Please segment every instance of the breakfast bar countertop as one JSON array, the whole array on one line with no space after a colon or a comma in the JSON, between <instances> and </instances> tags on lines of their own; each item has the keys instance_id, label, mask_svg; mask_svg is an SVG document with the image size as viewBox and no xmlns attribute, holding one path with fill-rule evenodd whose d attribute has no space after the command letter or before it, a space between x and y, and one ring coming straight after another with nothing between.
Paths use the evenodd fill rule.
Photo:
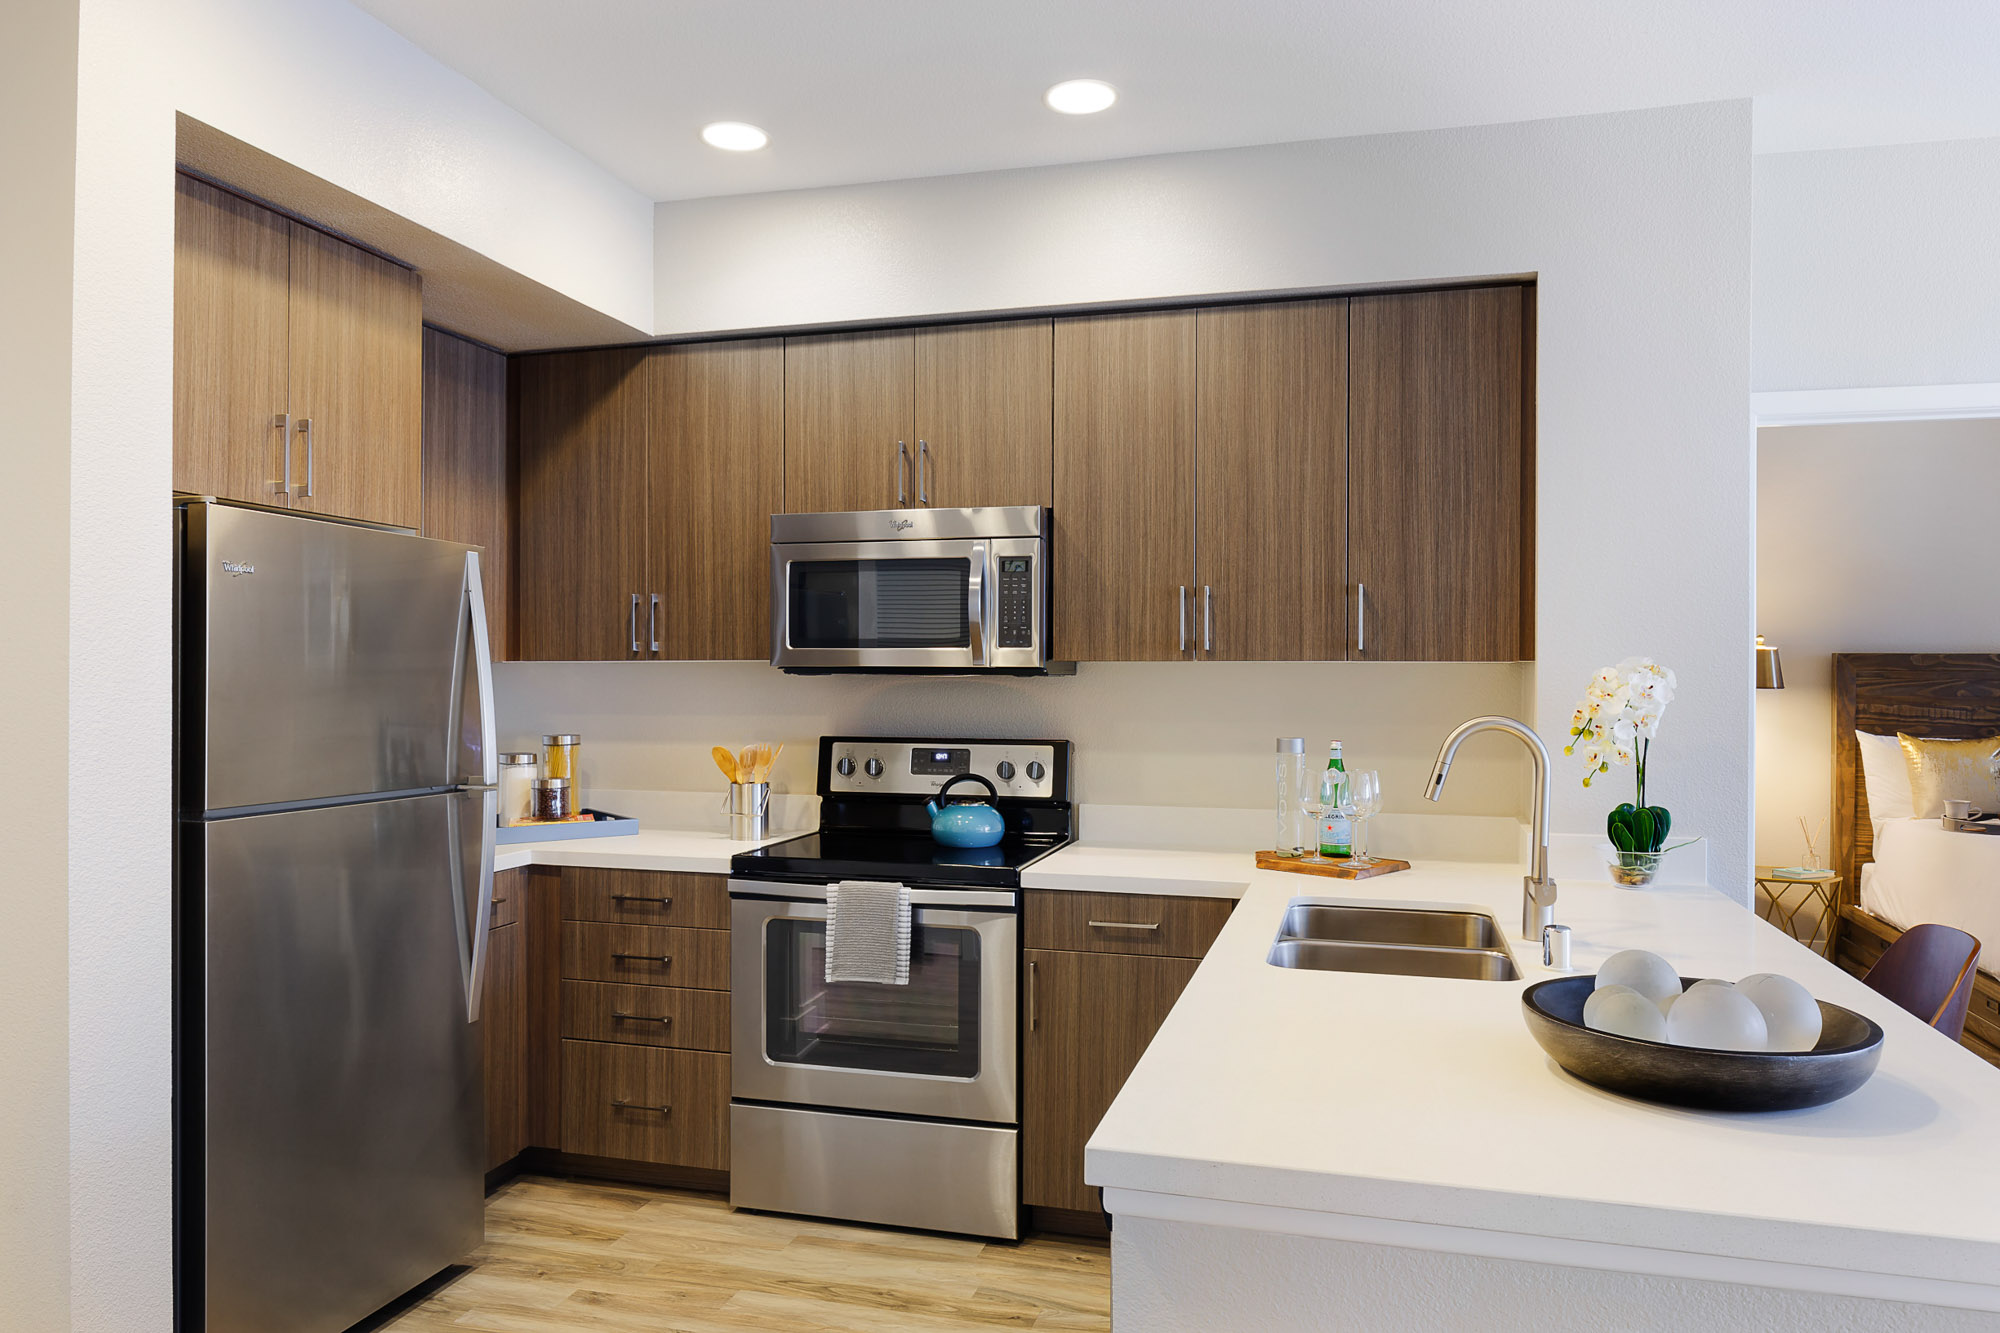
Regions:
<instances>
[{"instance_id":1,"label":"breakfast bar countertop","mask_svg":"<svg viewBox=\"0 0 2000 1333\"><path fill-rule=\"evenodd\" d=\"M1520 867L1424 862L1410 871L1352 883L1260 870L1238 856L1241 902L1089 1142L1085 1171L1111 1213L1552 1263L2000 1311L2000 1071L1720 894L1700 886L1630 890L1603 883L1562 883L1555 919L1572 927L1575 970L1588 973L1620 948L1652 948L1693 977L1786 972L1819 997L1869 1015L1887 1033L1879 1072L1848 1098L1816 1109L1766 1114L1707 1113L1626 1100L1560 1071L1533 1040L1521 1016L1521 991L1551 974L1519 936ZM1501 926L1522 978L1503 982L1294 970L1265 961L1292 899L1487 911Z\"/></svg>"}]
</instances>

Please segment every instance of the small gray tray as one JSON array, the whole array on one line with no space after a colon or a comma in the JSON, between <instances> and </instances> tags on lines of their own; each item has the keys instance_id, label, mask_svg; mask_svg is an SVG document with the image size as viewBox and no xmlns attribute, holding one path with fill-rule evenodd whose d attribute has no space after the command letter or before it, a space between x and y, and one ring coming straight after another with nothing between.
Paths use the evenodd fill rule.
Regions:
<instances>
[{"instance_id":1,"label":"small gray tray","mask_svg":"<svg viewBox=\"0 0 2000 1333\"><path fill-rule=\"evenodd\" d=\"M636 818L620 816L597 810L586 809L582 812L593 816L593 821L499 827L496 831L496 843L501 845L535 841L612 837L637 834L639 827Z\"/></svg>"},{"instance_id":2,"label":"small gray tray","mask_svg":"<svg viewBox=\"0 0 2000 1333\"><path fill-rule=\"evenodd\" d=\"M1981 834L2000 834L2000 822L1994 822L1992 817L1980 820L1958 820L1948 816L1941 816L1942 826L1948 831Z\"/></svg>"}]
</instances>

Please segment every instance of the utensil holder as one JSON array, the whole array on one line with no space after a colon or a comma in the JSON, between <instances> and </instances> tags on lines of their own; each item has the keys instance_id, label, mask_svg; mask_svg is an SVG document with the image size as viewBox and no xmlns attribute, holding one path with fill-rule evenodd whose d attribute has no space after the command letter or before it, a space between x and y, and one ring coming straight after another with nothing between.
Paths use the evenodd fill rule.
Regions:
<instances>
[{"instance_id":1,"label":"utensil holder","mask_svg":"<svg viewBox=\"0 0 2000 1333\"><path fill-rule=\"evenodd\" d=\"M752 841L764 838L768 831L768 810L770 799L770 783L730 783L726 804L729 820L729 837L737 841Z\"/></svg>"}]
</instances>

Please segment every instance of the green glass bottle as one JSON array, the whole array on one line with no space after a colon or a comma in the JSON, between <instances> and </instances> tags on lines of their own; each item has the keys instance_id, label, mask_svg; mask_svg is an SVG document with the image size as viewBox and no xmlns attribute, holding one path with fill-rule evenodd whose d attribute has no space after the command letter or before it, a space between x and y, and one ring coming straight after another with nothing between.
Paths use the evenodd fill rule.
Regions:
<instances>
[{"instance_id":1,"label":"green glass bottle","mask_svg":"<svg viewBox=\"0 0 2000 1333\"><path fill-rule=\"evenodd\" d=\"M1321 816L1319 839L1319 852L1322 857L1349 858L1352 853L1352 827L1350 817L1339 808L1345 799L1347 779L1342 754L1342 742L1335 740L1330 743L1329 763L1321 781L1320 802L1325 808Z\"/></svg>"}]
</instances>

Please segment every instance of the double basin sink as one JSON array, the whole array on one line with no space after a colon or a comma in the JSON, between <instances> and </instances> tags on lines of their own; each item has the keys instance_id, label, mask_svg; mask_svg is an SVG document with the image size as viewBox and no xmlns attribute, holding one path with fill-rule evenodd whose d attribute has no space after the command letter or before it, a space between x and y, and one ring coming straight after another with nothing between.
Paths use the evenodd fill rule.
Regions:
<instances>
[{"instance_id":1,"label":"double basin sink","mask_svg":"<svg viewBox=\"0 0 2000 1333\"><path fill-rule=\"evenodd\" d=\"M1351 906L1294 900L1287 910L1267 962L1286 968L1509 982L1520 978L1496 921L1491 916L1459 911Z\"/></svg>"}]
</instances>

